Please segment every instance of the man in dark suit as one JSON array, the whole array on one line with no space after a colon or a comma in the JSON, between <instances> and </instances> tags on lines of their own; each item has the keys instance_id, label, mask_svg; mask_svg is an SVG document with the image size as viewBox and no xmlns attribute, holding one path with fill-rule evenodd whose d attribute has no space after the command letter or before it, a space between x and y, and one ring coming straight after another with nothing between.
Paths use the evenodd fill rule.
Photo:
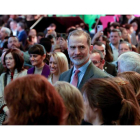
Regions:
<instances>
[{"instance_id":1,"label":"man in dark suit","mask_svg":"<svg viewBox=\"0 0 140 140\"><path fill-rule=\"evenodd\" d=\"M106 61L105 60L104 69L105 71L111 75L116 76L117 76L117 69L115 65L110 63ZM106 53L105 49L105 45L101 42L97 41L93 44L93 49L95 49L101 51L105 58Z\"/></svg>"},{"instance_id":2,"label":"man in dark suit","mask_svg":"<svg viewBox=\"0 0 140 140\"><path fill-rule=\"evenodd\" d=\"M18 23L17 24L17 30L19 33L18 34L18 38L19 42L22 42L22 45L25 46L27 38L27 34L25 30L24 31L25 27L24 23L20 22Z\"/></svg>"},{"instance_id":3,"label":"man in dark suit","mask_svg":"<svg viewBox=\"0 0 140 140\"><path fill-rule=\"evenodd\" d=\"M95 66L93 64L89 58L90 52L91 51L93 46L91 44L91 39L89 35L89 34L82 30L75 30L71 32L70 33L68 37L68 53L71 61L73 62L74 66L69 70L61 74L59 78L59 81L65 81L69 82L74 85L80 90L81 90L85 82L91 78L103 78L108 77L110 76Z\"/></svg>"}]
</instances>

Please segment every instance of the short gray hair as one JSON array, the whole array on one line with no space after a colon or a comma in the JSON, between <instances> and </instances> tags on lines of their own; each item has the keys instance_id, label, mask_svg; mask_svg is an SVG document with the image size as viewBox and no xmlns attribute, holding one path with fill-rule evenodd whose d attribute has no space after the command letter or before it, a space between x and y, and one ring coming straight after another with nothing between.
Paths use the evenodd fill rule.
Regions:
<instances>
[{"instance_id":1,"label":"short gray hair","mask_svg":"<svg viewBox=\"0 0 140 140\"><path fill-rule=\"evenodd\" d=\"M85 35L87 39L87 43L90 48L91 43L91 39L89 34L86 32L82 30L75 30L71 32L70 31L68 38L68 45L69 43L70 36L78 36Z\"/></svg>"},{"instance_id":2,"label":"short gray hair","mask_svg":"<svg viewBox=\"0 0 140 140\"><path fill-rule=\"evenodd\" d=\"M139 54L135 52L131 52L133 51L129 52L126 52L122 54L118 57L118 61L120 65L119 64L120 69L124 72L129 71L137 71L137 70L140 66L140 54Z\"/></svg>"},{"instance_id":3,"label":"short gray hair","mask_svg":"<svg viewBox=\"0 0 140 140\"><path fill-rule=\"evenodd\" d=\"M11 30L10 29L6 27L2 27L1 29L4 29L6 34L9 36L10 36L11 32Z\"/></svg>"},{"instance_id":4,"label":"short gray hair","mask_svg":"<svg viewBox=\"0 0 140 140\"><path fill-rule=\"evenodd\" d=\"M120 45L122 44L126 44L129 48L131 51L132 49L132 48L131 44L126 41L121 41L119 45L119 48L117 49L120 49Z\"/></svg>"}]
</instances>

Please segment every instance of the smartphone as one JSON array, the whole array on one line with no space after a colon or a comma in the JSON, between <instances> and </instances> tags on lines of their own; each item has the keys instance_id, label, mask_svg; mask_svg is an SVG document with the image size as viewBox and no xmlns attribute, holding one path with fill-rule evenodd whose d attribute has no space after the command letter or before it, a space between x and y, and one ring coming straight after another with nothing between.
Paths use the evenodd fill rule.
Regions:
<instances>
[{"instance_id":1,"label":"smartphone","mask_svg":"<svg viewBox=\"0 0 140 140\"><path fill-rule=\"evenodd\" d=\"M103 31L103 25L97 25L97 32L102 31Z\"/></svg>"}]
</instances>

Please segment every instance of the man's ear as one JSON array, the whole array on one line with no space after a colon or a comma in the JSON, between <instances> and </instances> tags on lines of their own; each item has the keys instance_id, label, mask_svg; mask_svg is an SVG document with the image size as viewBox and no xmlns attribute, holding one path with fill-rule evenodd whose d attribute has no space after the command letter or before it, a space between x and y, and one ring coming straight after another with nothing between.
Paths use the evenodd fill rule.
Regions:
<instances>
[{"instance_id":1,"label":"man's ear","mask_svg":"<svg viewBox=\"0 0 140 140\"><path fill-rule=\"evenodd\" d=\"M90 53L90 55L93 49L93 45L90 45L90 50L89 48Z\"/></svg>"}]
</instances>

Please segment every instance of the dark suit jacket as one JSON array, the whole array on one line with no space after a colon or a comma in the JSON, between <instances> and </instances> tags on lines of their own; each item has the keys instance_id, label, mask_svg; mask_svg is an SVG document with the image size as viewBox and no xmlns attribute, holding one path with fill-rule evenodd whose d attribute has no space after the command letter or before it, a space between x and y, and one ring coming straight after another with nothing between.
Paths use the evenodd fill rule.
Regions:
<instances>
[{"instance_id":1,"label":"dark suit jacket","mask_svg":"<svg viewBox=\"0 0 140 140\"><path fill-rule=\"evenodd\" d=\"M19 42L23 42L22 43L24 46L26 44L27 36L26 31L24 30L22 31L20 31L18 35Z\"/></svg>"},{"instance_id":2,"label":"dark suit jacket","mask_svg":"<svg viewBox=\"0 0 140 140\"><path fill-rule=\"evenodd\" d=\"M111 75L116 76L117 76L117 70L115 65L113 64L108 63L110 62L105 62L104 69L105 71Z\"/></svg>"},{"instance_id":3,"label":"dark suit jacket","mask_svg":"<svg viewBox=\"0 0 140 140\"><path fill-rule=\"evenodd\" d=\"M77 88L80 90L81 90L86 81L92 78L104 78L111 77L109 75L98 68L91 63L90 63L85 73L85 74L82 79L80 84ZM71 77L73 69L73 68L61 74L59 78L59 81L63 81L70 82Z\"/></svg>"},{"instance_id":4,"label":"dark suit jacket","mask_svg":"<svg viewBox=\"0 0 140 140\"><path fill-rule=\"evenodd\" d=\"M48 65L46 64L45 64L42 71L41 75L45 76L47 79L50 74L50 70ZM27 74L34 74L35 68L35 67L28 69Z\"/></svg>"}]
</instances>

